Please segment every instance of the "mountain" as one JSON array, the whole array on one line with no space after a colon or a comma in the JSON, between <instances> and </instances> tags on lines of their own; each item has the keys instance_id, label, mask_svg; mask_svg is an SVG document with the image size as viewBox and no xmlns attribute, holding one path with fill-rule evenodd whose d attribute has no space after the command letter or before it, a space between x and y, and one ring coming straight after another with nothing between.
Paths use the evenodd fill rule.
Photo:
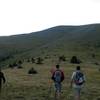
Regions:
<instances>
[{"instance_id":1,"label":"mountain","mask_svg":"<svg viewBox=\"0 0 100 100\"><path fill-rule=\"evenodd\" d=\"M83 73L85 74L86 78L86 84L82 91L81 100L100 100L100 24L91 24L93 25L73 26L58 26L47 29L42 31L30 33L28 34L16 35L4 37L0 37L0 68L3 68L3 72L6 79L7 80L0 92L0 100L54 100L55 93L53 83L51 80L51 76L55 69L55 65L59 63L61 67L61 69L64 73L65 77L65 79L62 84L63 88L62 89L63 93L61 95L62 100L73 100L73 91L69 88L71 77L71 75L76 68L76 66L80 66ZM33 58L33 62L29 62L29 58L32 58L30 57L35 57L35 61L37 61L37 57L43 58L43 64L35 63ZM78 62L81 61L83 62L79 64L74 64L70 63L70 58L71 60L72 56L77 56L78 60ZM66 57L66 61L62 62L64 61L58 62L58 57L62 58L64 60L65 56ZM34 72L30 76L29 72ZM20 64L20 67L15 65ZM6 68L9 66L11 68ZM76 60L75 58L74 63ZM48 85L49 83L50 87Z\"/></svg>"},{"instance_id":2,"label":"mountain","mask_svg":"<svg viewBox=\"0 0 100 100\"><path fill-rule=\"evenodd\" d=\"M100 24L92 24L90 25L72 26L58 26L47 29L42 31L29 33L30 34L25 34L9 36L0 37L0 61L4 61L7 57L7 59L12 58L16 58L16 56L20 57L25 58L33 56L50 55L57 55L66 54L67 51L67 54L71 54L68 52L77 52L88 51L88 52L92 50L94 53L94 51L98 53L99 53L100 45Z\"/></svg>"}]
</instances>

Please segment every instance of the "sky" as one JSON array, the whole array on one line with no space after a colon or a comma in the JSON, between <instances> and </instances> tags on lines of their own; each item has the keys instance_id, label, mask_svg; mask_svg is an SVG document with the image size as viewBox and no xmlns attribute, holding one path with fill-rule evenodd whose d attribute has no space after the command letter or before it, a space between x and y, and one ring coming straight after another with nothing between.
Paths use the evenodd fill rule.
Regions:
<instances>
[{"instance_id":1,"label":"sky","mask_svg":"<svg viewBox=\"0 0 100 100\"><path fill-rule=\"evenodd\" d=\"M100 23L100 0L0 0L0 36L6 36L10 35L27 33L34 32L46 29L54 26L63 25L82 25L87 24Z\"/></svg>"}]
</instances>

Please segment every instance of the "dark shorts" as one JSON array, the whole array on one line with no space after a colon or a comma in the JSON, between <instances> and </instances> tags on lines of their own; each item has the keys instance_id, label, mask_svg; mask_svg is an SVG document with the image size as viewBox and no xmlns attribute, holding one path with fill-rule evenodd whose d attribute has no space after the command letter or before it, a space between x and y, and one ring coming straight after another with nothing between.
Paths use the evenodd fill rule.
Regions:
<instances>
[{"instance_id":1,"label":"dark shorts","mask_svg":"<svg viewBox=\"0 0 100 100\"><path fill-rule=\"evenodd\" d=\"M59 83L55 82L55 91L57 92L61 92L61 83Z\"/></svg>"}]
</instances>

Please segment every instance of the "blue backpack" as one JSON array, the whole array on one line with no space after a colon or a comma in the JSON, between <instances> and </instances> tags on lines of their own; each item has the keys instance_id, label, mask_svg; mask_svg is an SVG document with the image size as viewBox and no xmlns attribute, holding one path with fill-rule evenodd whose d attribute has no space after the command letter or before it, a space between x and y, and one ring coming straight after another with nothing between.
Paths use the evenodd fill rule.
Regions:
<instances>
[{"instance_id":1,"label":"blue backpack","mask_svg":"<svg viewBox=\"0 0 100 100\"><path fill-rule=\"evenodd\" d=\"M54 74L54 81L60 83L62 79L62 74L60 70L56 70Z\"/></svg>"},{"instance_id":2,"label":"blue backpack","mask_svg":"<svg viewBox=\"0 0 100 100\"><path fill-rule=\"evenodd\" d=\"M81 85L85 82L84 75L82 72L76 72L76 74L74 78L74 81L76 85Z\"/></svg>"}]
</instances>

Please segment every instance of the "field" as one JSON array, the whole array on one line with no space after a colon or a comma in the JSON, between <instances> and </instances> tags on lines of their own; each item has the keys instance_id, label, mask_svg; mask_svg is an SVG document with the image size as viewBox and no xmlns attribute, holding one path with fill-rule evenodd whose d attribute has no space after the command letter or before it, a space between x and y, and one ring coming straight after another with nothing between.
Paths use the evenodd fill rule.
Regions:
<instances>
[{"instance_id":1,"label":"field","mask_svg":"<svg viewBox=\"0 0 100 100\"><path fill-rule=\"evenodd\" d=\"M70 87L70 80L72 73L75 69L77 65L78 64L71 64L69 59L73 56L77 56L79 60L83 60L81 64L79 64L82 68L82 69L86 76L86 82L82 91L81 96L81 100L100 100L100 24L90 24L92 25L72 26L58 26L54 27L41 31L37 32L33 32L29 34L16 35L12 36L4 37L0 37L0 67L4 73L7 81L3 86L2 91L0 94L0 100L54 100L54 85L51 79L51 75L50 70L55 67L55 65L58 63L57 58L63 56L63 54L66 58L66 61L60 63L61 69L64 71L65 75L65 79L63 83L62 84L62 96L61 100L74 100L73 97L73 92L71 88ZM44 63L39 65L39 64L32 63L25 60L33 58L37 58L40 57L44 59ZM24 60L23 64L22 65L23 69L13 68L8 68L9 65L14 65L20 61ZM30 75L28 74L28 70L32 67L33 67L37 70L38 74ZM95 55L95 57L92 56Z\"/></svg>"},{"instance_id":2,"label":"field","mask_svg":"<svg viewBox=\"0 0 100 100\"><path fill-rule=\"evenodd\" d=\"M7 80L6 84L3 85L2 92L0 95L0 100L54 100L54 88L53 81L52 83L50 76L51 78L51 74L50 72L51 68L55 67L56 64L55 61L51 61L47 60L44 64L39 65L25 62L23 64L23 68L21 69L13 68L15 69L8 68L3 70L4 73ZM82 91L81 96L81 100L100 100L100 75L99 66L92 63L86 62L79 65L81 66L83 71L85 74L86 78L86 82ZM73 92L71 88L70 87L70 78L72 73L77 65L75 64L71 64L67 61L65 62L63 62L59 65L61 65L61 69L64 70L65 75L65 79L63 83L61 84L63 85L62 92L61 100L74 100L73 97ZM38 74L31 75L27 74L29 69L32 67L34 67L38 72Z\"/></svg>"}]
</instances>

